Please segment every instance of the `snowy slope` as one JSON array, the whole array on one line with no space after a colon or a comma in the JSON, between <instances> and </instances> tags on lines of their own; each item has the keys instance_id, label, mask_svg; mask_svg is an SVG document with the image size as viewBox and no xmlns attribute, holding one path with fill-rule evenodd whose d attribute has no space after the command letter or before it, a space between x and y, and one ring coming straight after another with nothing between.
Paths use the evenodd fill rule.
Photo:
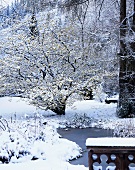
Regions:
<instances>
[{"instance_id":1,"label":"snowy slope","mask_svg":"<svg viewBox=\"0 0 135 170\"><path fill-rule=\"evenodd\" d=\"M3 118L8 118L15 117L15 115L17 119L32 117L33 117L38 114L44 115L45 113L46 117L48 115L54 115L56 114L50 111L46 111L46 112L43 110L39 109L32 105L29 105L29 101L25 99L22 99L18 97L13 97L15 98L9 97L2 97L4 98L0 98L0 116L5 117Z\"/></svg>"}]
</instances>

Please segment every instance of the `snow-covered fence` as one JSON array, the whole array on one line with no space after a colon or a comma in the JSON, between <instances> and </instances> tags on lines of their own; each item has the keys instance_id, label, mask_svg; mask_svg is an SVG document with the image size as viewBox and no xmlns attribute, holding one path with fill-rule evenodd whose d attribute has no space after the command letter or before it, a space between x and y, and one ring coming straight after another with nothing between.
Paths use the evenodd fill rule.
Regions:
<instances>
[{"instance_id":1,"label":"snow-covered fence","mask_svg":"<svg viewBox=\"0 0 135 170\"><path fill-rule=\"evenodd\" d=\"M135 138L118 138L114 137L116 138L89 138L86 140L86 144L88 151L89 169L90 170L126 170L135 169Z\"/></svg>"}]
</instances>

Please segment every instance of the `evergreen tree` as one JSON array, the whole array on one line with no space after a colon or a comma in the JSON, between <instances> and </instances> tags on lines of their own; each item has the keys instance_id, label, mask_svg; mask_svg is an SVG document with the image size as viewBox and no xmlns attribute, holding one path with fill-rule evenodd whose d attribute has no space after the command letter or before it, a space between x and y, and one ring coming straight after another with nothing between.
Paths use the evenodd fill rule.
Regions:
<instances>
[{"instance_id":1,"label":"evergreen tree","mask_svg":"<svg viewBox=\"0 0 135 170\"><path fill-rule=\"evenodd\" d=\"M33 12L31 19L29 27L31 36L34 37L38 35L37 21L36 18L35 14Z\"/></svg>"}]
</instances>

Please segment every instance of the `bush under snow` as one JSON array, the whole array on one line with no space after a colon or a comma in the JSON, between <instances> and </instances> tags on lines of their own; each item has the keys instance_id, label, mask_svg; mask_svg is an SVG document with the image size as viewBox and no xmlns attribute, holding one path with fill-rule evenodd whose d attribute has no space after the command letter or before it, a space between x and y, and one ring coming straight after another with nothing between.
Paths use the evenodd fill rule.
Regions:
<instances>
[{"instance_id":1,"label":"bush under snow","mask_svg":"<svg viewBox=\"0 0 135 170\"><path fill-rule=\"evenodd\" d=\"M52 159L56 159L56 154L58 160L67 161L71 160L78 157L79 156L81 156L81 148L75 143L66 139L61 139L55 127L47 124L45 125L41 124L40 120L35 120L37 121L31 119L31 122L27 121L17 121L14 123L9 123L9 129L5 131L1 131L0 136L1 140L0 141L0 161L3 163L10 163L8 162L17 163L22 162L30 160L43 159L41 160Z\"/></svg>"}]
</instances>

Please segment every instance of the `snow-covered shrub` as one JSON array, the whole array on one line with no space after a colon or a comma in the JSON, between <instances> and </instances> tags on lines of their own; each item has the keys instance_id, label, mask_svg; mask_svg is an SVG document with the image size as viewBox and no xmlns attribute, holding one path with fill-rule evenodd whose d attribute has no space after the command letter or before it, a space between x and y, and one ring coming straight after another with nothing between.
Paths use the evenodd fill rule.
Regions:
<instances>
[{"instance_id":1,"label":"snow-covered shrub","mask_svg":"<svg viewBox=\"0 0 135 170\"><path fill-rule=\"evenodd\" d=\"M90 117L86 116L88 115L84 113L85 114L75 114L72 118L68 119L65 123L64 121L64 125L67 127L80 128L85 128L90 126L91 122L92 121Z\"/></svg>"},{"instance_id":2,"label":"snow-covered shrub","mask_svg":"<svg viewBox=\"0 0 135 170\"><path fill-rule=\"evenodd\" d=\"M5 163L10 163L8 162L16 163L39 159L45 160L46 159L56 159L56 153L58 158L58 159L66 161L77 158L79 156L81 156L81 149L76 143L69 141L65 139L61 139L59 134L57 133L56 126L48 122L43 124L40 118L33 118L26 120L25 120L8 121L8 124L10 128L5 130L1 131L0 136L0 162Z\"/></svg>"},{"instance_id":3,"label":"snow-covered shrub","mask_svg":"<svg viewBox=\"0 0 135 170\"><path fill-rule=\"evenodd\" d=\"M135 128L134 119L127 119L125 124L125 120L123 124L118 124L114 129L114 136L119 137L135 137Z\"/></svg>"},{"instance_id":4,"label":"snow-covered shrub","mask_svg":"<svg viewBox=\"0 0 135 170\"><path fill-rule=\"evenodd\" d=\"M45 158L44 152L40 150L38 147L36 155L33 151L38 140L39 146L39 148L46 139L44 128L40 129L41 124L40 123L40 118L39 120L34 118L30 121L31 120L21 121L14 120L16 121L9 120L11 121L7 120L1 118L0 121L1 132L0 135L1 140L0 141L0 162L4 163L15 162L21 162L19 161L23 159L23 160L27 158L27 160L32 160L40 158L40 157Z\"/></svg>"}]
</instances>

